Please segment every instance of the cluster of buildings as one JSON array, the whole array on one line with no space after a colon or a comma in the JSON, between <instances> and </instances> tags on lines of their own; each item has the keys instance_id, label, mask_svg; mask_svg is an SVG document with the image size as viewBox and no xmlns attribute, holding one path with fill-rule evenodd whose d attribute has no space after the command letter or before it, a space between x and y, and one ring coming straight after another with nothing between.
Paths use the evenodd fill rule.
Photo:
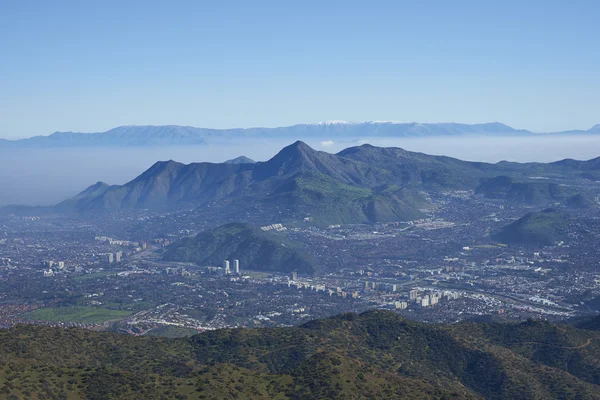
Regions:
<instances>
[{"instance_id":1,"label":"cluster of buildings","mask_svg":"<svg viewBox=\"0 0 600 400\"><path fill-rule=\"evenodd\" d=\"M445 298L450 300L452 299L456 299L460 296L458 293L450 291L439 292L435 292L428 294L420 294L417 289L413 289L409 291L409 301L421 306L422 307L427 307L436 305L441 299ZM402 309L402 307L396 307Z\"/></svg>"},{"instance_id":2,"label":"cluster of buildings","mask_svg":"<svg viewBox=\"0 0 600 400\"><path fill-rule=\"evenodd\" d=\"M107 256L107 261L109 264L116 263L120 263L122 259L123 253L122 251L117 251L119 252L112 253L108 253Z\"/></svg>"},{"instance_id":3,"label":"cluster of buildings","mask_svg":"<svg viewBox=\"0 0 600 400\"><path fill-rule=\"evenodd\" d=\"M44 276L53 276L56 271L60 271L64 270L65 266L65 262L63 261L45 260L42 262Z\"/></svg>"},{"instance_id":4,"label":"cluster of buildings","mask_svg":"<svg viewBox=\"0 0 600 400\"><path fill-rule=\"evenodd\" d=\"M135 242L124 240L115 239L107 236L96 236L95 239L96 241L105 242L111 245L124 246L129 247L133 247L134 251L141 251L147 249L147 244L145 241Z\"/></svg>"},{"instance_id":5,"label":"cluster of buildings","mask_svg":"<svg viewBox=\"0 0 600 400\"><path fill-rule=\"evenodd\" d=\"M234 259L231 263L228 259L223 261L222 267L217 267L211 266L207 267L207 271L218 275L222 275L229 276L234 275L241 276L240 267L240 263L238 259Z\"/></svg>"},{"instance_id":6,"label":"cluster of buildings","mask_svg":"<svg viewBox=\"0 0 600 400\"><path fill-rule=\"evenodd\" d=\"M297 289L305 289L316 292L322 292L326 294L331 297L338 296L344 298L359 298L360 296L358 291L353 291L345 290L341 287L329 287L323 284L311 284L306 282L302 282L291 280L287 283L288 287L293 287Z\"/></svg>"},{"instance_id":7,"label":"cluster of buildings","mask_svg":"<svg viewBox=\"0 0 600 400\"><path fill-rule=\"evenodd\" d=\"M64 261L57 261L49 260L45 260L42 262L42 266L47 268L50 269L55 268L60 270L64 269L65 265Z\"/></svg>"},{"instance_id":8,"label":"cluster of buildings","mask_svg":"<svg viewBox=\"0 0 600 400\"><path fill-rule=\"evenodd\" d=\"M288 229L285 227L280 223L277 224L274 224L263 226L262 225L260 229L263 231L272 231L272 230L280 232L282 231L286 231Z\"/></svg>"},{"instance_id":9,"label":"cluster of buildings","mask_svg":"<svg viewBox=\"0 0 600 400\"><path fill-rule=\"evenodd\" d=\"M398 291L398 284L373 282L365 281L364 284L364 289L367 290L376 290L380 291L393 293Z\"/></svg>"},{"instance_id":10,"label":"cluster of buildings","mask_svg":"<svg viewBox=\"0 0 600 400\"><path fill-rule=\"evenodd\" d=\"M233 271L230 266L230 262L228 260L224 260L223 263L224 274L226 275L230 275L234 274L236 275L240 275L240 264L238 259L234 259L233 262Z\"/></svg>"}]
</instances>

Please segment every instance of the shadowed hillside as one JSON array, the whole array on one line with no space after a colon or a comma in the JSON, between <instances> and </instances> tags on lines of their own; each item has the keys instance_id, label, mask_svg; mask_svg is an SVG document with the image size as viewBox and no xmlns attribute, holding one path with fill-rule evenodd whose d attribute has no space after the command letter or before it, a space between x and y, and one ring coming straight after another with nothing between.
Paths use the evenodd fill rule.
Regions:
<instances>
[{"instance_id":1,"label":"shadowed hillside","mask_svg":"<svg viewBox=\"0 0 600 400\"><path fill-rule=\"evenodd\" d=\"M555 209L547 209L543 211L530 213L504 228L493 236L495 240L508 244L541 246L546 245L551 245L564 238L563 233L569 222L569 215L563 212Z\"/></svg>"}]
</instances>

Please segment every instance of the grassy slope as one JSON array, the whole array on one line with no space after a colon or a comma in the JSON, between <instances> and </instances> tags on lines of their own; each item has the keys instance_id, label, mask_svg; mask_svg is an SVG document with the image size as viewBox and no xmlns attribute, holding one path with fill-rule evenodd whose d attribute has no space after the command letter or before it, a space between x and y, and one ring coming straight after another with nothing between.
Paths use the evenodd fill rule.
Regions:
<instances>
[{"instance_id":1,"label":"grassy slope","mask_svg":"<svg viewBox=\"0 0 600 400\"><path fill-rule=\"evenodd\" d=\"M372 311L361 315L346 314L292 328L224 330L209 332L186 339L164 339L152 337L135 337L70 329L23 326L0 332L0 395L24 397L29 393L40 393L48 399L70 392L70 398L107 399L203 398L354 399L454 399L479 398L502 399L600 399L600 333L541 322L514 324L465 323L443 327L410 322L390 312Z\"/></svg>"},{"instance_id":2,"label":"grassy slope","mask_svg":"<svg viewBox=\"0 0 600 400\"><path fill-rule=\"evenodd\" d=\"M297 210L305 211L306 216L310 216L313 222L319 225L358 223L367 223L417 219L423 216L419 209L431 206L414 191L396 186L387 186L372 188L359 187L338 182L322 174L305 172L275 188L269 199L270 203L290 206Z\"/></svg>"}]
</instances>

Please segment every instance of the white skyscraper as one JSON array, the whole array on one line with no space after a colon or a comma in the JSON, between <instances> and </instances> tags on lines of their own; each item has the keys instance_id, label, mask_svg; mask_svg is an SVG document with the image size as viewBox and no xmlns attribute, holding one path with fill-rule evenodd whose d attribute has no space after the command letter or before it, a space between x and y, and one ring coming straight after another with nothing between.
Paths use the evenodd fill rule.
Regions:
<instances>
[{"instance_id":1,"label":"white skyscraper","mask_svg":"<svg viewBox=\"0 0 600 400\"><path fill-rule=\"evenodd\" d=\"M238 275L240 274L240 270L239 261L238 259L234 259L233 261L233 265L234 273Z\"/></svg>"},{"instance_id":2,"label":"white skyscraper","mask_svg":"<svg viewBox=\"0 0 600 400\"><path fill-rule=\"evenodd\" d=\"M228 260L224 260L223 265L223 267L225 271L225 275L231 275L230 264Z\"/></svg>"}]
</instances>

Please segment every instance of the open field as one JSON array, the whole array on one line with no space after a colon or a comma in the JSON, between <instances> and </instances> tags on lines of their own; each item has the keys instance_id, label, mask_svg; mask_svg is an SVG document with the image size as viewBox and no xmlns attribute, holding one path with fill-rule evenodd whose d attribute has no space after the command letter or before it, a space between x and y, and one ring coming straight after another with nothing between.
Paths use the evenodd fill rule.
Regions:
<instances>
[{"instance_id":1,"label":"open field","mask_svg":"<svg viewBox=\"0 0 600 400\"><path fill-rule=\"evenodd\" d=\"M33 320L50 321L71 322L94 323L101 323L110 320L124 318L131 314L131 311L119 310L115 310L103 308L77 306L79 307L57 308L42 308L20 315L24 318Z\"/></svg>"},{"instance_id":2,"label":"open field","mask_svg":"<svg viewBox=\"0 0 600 400\"><path fill-rule=\"evenodd\" d=\"M193 329L175 326L160 326L162 327L155 328L148 332L148 335L155 336L160 336L168 338L176 338L187 337L200 333Z\"/></svg>"}]
</instances>

